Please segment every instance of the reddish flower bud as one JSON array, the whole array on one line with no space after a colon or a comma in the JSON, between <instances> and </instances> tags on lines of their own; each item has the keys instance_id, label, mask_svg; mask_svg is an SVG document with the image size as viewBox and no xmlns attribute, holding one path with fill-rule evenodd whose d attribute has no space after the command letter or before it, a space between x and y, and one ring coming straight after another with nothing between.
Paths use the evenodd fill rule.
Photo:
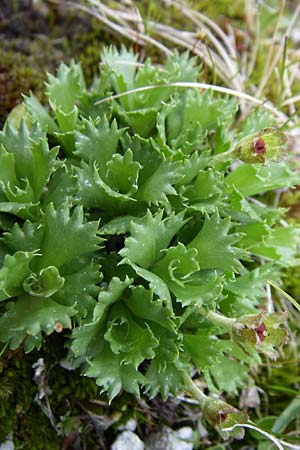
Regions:
<instances>
[{"instance_id":1,"label":"reddish flower bud","mask_svg":"<svg viewBox=\"0 0 300 450\"><path fill-rule=\"evenodd\" d=\"M264 140L261 138L259 138L256 142L254 146L256 155L257 154L264 154L266 152L266 148Z\"/></svg>"},{"instance_id":2,"label":"reddish flower bud","mask_svg":"<svg viewBox=\"0 0 300 450\"><path fill-rule=\"evenodd\" d=\"M286 313L261 313L254 315L247 315L238 319L234 325L233 330L233 335L236 340L244 346L247 351L254 349L263 353L271 358L275 359L278 355L276 348L281 348L288 340L288 334L286 329L279 326L286 320Z\"/></svg>"},{"instance_id":3,"label":"reddish flower bud","mask_svg":"<svg viewBox=\"0 0 300 450\"><path fill-rule=\"evenodd\" d=\"M230 436L228 432L222 431L228 428L230 428L236 424L240 424L247 423L248 419L247 414L243 412L221 400L216 400L208 397L204 405L203 410L203 415L209 424L216 428L223 438L226 439ZM242 439L244 435L244 431L242 427L238 427L230 433L231 436L237 439Z\"/></svg>"},{"instance_id":4,"label":"reddish flower bud","mask_svg":"<svg viewBox=\"0 0 300 450\"><path fill-rule=\"evenodd\" d=\"M285 159L287 155L287 139L284 133L274 128L266 128L258 133L247 136L237 143L233 149L233 153L235 153L238 158L247 163L265 163L269 161L279 162Z\"/></svg>"},{"instance_id":5,"label":"reddish flower bud","mask_svg":"<svg viewBox=\"0 0 300 450\"><path fill-rule=\"evenodd\" d=\"M260 342L262 342L267 336L268 335L267 330L265 323L261 323L255 330L257 336Z\"/></svg>"}]
</instances>

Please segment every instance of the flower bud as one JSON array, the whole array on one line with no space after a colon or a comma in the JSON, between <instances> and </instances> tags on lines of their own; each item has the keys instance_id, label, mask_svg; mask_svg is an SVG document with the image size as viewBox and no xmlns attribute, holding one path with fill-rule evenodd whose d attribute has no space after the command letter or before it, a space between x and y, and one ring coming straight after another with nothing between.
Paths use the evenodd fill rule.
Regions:
<instances>
[{"instance_id":1,"label":"flower bud","mask_svg":"<svg viewBox=\"0 0 300 450\"><path fill-rule=\"evenodd\" d=\"M216 428L223 438L226 440L229 436L229 432L223 430L233 427L236 424L240 424L247 423L248 419L247 414L230 405L223 401L218 399L216 400L208 397L203 407L203 415L209 424ZM230 432L230 437L231 436L237 439L242 439L244 435L244 430L242 427L238 427Z\"/></svg>"},{"instance_id":2,"label":"flower bud","mask_svg":"<svg viewBox=\"0 0 300 450\"><path fill-rule=\"evenodd\" d=\"M263 353L271 358L276 359L278 355L276 348L281 348L288 340L288 334L286 329L278 327L286 320L287 313L260 313L258 314L244 316L238 319L234 325L233 330L233 337L246 348L246 350L254 349Z\"/></svg>"},{"instance_id":3,"label":"flower bud","mask_svg":"<svg viewBox=\"0 0 300 450\"><path fill-rule=\"evenodd\" d=\"M265 163L268 161L278 162L284 160L287 156L287 138L285 134L275 128L267 128L257 133L246 136L237 143L234 148L234 152L239 159L247 163Z\"/></svg>"}]
</instances>

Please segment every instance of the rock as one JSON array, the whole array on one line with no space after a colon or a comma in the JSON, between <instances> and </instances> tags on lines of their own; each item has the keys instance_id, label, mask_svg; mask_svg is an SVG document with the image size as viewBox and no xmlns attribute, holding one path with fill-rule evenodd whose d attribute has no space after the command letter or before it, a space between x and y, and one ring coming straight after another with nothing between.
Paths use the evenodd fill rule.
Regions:
<instances>
[{"instance_id":1,"label":"rock","mask_svg":"<svg viewBox=\"0 0 300 450\"><path fill-rule=\"evenodd\" d=\"M114 442L111 447L111 450L144 450L144 445L143 443L136 434L131 431L123 431L117 438Z\"/></svg>"},{"instance_id":2,"label":"rock","mask_svg":"<svg viewBox=\"0 0 300 450\"><path fill-rule=\"evenodd\" d=\"M148 450L193 450L193 445L192 438L193 430L189 427L184 427L176 431L174 431L167 427L163 427L160 431L153 433L149 435L145 442L145 449Z\"/></svg>"},{"instance_id":3,"label":"rock","mask_svg":"<svg viewBox=\"0 0 300 450\"><path fill-rule=\"evenodd\" d=\"M120 426L118 429L121 431L126 430L134 432L137 426L136 420L134 418L130 418L125 424Z\"/></svg>"},{"instance_id":4,"label":"rock","mask_svg":"<svg viewBox=\"0 0 300 450\"><path fill-rule=\"evenodd\" d=\"M188 441L192 441L193 439L193 430L191 427L187 426L181 428L176 431L175 432L177 436L180 440Z\"/></svg>"},{"instance_id":5,"label":"rock","mask_svg":"<svg viewBox=\"0 0 300 450\"><path fill-rule=\"evenodd\" d=\"M12 438L9 434L6 438L7 440L1 444L0 445L0 450L14 450L14 445L12 441Z\"/></svg>"}]
</instances>

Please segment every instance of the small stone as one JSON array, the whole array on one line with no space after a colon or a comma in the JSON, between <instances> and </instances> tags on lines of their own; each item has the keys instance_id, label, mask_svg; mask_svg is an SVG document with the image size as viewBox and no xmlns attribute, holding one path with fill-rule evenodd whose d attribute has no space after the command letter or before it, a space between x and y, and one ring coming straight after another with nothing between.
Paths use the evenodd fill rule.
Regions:
<instances>
[{"instance_id":1,"label":"small stone","mask_svg":"<svg viewBox=\"0 0 300 450\"><path fill-rule=\"evenodd\" d=\"M145 442L145 449L148 450L193 450L193 442L187 442L186 440L182 440L178 435L178 432L171 429L167 427L163 427L160 431L150 434ZM190 430L187 434L187 429L190 427L182 427L185 429L182 433L185 436L190 435ZM179 429L179 435L182 434Z\"/></svg>"},{"instance_id":2,"label":"small stone","mask_svg":"<svg viewBox=\"0 0 300 450\"><path fill-rule=\"evenodd\" d=\"M144 450L144 444L139 438L136 434L131 431L124 431L118 436L114 442L111 447L111 450Z\"/></svg>"},{"instance_id":3,"label":"small stone","mask_svg":"<svg viewBox=\"0 0 300 450\"><path fill-rule=\"evenodd\" d=\"M0 450L14 450L14 445L12 441L12 438L9 434L6 438L7 440L1 444L0 445Z\"/></svg>"},{"instance_id":4,"label":"small stone","mask_svg":"<svg viewBox=\"0 0 300 450\"><path fill-rule=\"evenodd\" d=\"M192 441L193 437L193 429L190 427L186 426L179 429L175 432L178 438L182 440L188 441Z\"/></svg>"},{"instance_id":5,"label":"small stone","mask_svg":"<svg viewBox=\"0 0 300 450\"><path fill-rule=\"evenodd\" d=\"M130 418L127 422L119 427L120 432L121 431L126 430L134 432L137 426L136 420L134 418Z\"/></svg>"}]
</instances>

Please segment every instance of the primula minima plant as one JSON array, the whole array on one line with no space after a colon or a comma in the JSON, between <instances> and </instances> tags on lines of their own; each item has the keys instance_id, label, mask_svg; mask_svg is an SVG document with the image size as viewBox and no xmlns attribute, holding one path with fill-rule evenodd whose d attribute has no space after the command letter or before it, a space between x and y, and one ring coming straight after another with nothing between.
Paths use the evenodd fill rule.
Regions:
<instances>
[{"instance_id":1,"label":"primula minima plant","mask_svg":"<svg viewBox=\"0 0 300 450\"><path fill-rule=\"evenodd\" d=\"M260 363L263 355L274 358L287 339L284 312L267 313L265 288L268 280L279 283L281 268L297 263L298 228L282 223L283 209L266 205L259 194L295 184L298 178L283 161L286 151L286 138L266 114L256 110L239 128L234 126L239 104L229 98L216 97L210 92L171 86L175 82L194 82L200 78L195 62L187 54L170 56L163 66L153 65L148 59L141 65L132 51L111 48L103 50L99 76L87 90L80 65L60 66L56 77L50 75L46 88L49 104L44 108L33 95L24 99L26 112L20 124L9 120L0 136L0 220L2 232L1 245L0 294L1 298L0 340L12 349L23 347L26 352L40 348L49 333L63 333L70 363L84 375L93 378L111 400L123 390L138 396L141 390L150 396L176 394L185 390L198 397L206 420L219 430L234 427L236 437L242 437L242 429L233 426L247 421L246 414L199 391L189 375L195 368L206 384L208 393L237 393ZM135 88L152 85L153 89L135 92ZM130 90L129 95L115 96Z\"/></svg>"}]
</instances>

